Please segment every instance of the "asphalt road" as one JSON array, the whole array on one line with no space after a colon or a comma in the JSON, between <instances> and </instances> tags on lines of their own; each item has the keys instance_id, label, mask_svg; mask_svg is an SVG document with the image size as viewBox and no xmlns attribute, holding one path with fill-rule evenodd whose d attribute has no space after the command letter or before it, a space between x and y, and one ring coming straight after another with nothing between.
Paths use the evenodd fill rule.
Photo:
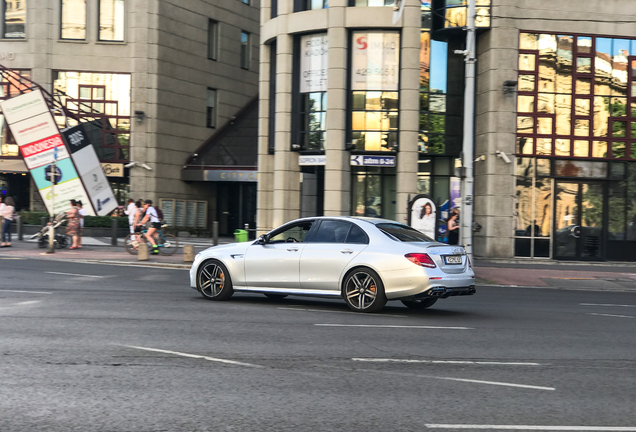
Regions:
<instances>
[{"instance_id":1,"label":"asphalt road","mask_svg":"<svg viewBox=\"0 0 636 432\"><path fill-rule=\"evenodd\" d=\"M0 258L0 431L344 431L549 430L636 431L636 292L612 292L480 287L476 296L446 299L424 312L409 311L399 303L391 303L378 315L351 313L341 301L293 297L272 301L261 295L237 294L228 302L208 302L188 286L187 271L24 259Z\"/></svg>"}]
</instances>

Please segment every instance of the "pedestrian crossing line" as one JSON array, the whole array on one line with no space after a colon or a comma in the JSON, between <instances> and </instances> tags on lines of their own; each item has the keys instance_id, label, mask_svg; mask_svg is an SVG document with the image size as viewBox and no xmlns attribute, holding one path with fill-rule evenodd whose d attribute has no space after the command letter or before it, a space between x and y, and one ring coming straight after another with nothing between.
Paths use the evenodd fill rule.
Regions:
<instances>
[{"instance_id":1,"label":"pedestrian crossing line","mask_svg":"<svg viewBox=\"0 0 636 432\"><path fill-rule=\"evenodd\" d=\"M184 357L197 359L201 359L209 361L241 366L257 368L263 368L264 366L240 362L231 360L216 358L205 356L186 353L145 347L125 345L121 345L128 348L148 351L174 355Z\"/></svg>"},{"instance_id":2,"label":"pedestrian crossing line","mask_svg":"<svg viewBox=\"0 0 636 432\"><path fill-rule=\"evenodd\" d=\"M636 432L636 427L614 427L592 426L550 426L528 425L489 425L435 424L425 424L425 427L429 429L448 429L489 430L519 430L542 431L574 431L581 432L585 431L604 432Z\"/></svg>"}]
</instances>

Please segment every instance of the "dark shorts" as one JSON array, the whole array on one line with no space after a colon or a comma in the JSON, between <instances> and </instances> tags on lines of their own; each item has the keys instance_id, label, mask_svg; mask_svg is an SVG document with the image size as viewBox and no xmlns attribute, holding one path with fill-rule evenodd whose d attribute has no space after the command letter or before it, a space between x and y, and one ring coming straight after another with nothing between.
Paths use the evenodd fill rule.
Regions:
<instances>
[{"instance_id":1,"label":"dark shorts","mask_svg":"<svg viewBox=\"0 0 636 432\"><path fill-rule=\"evenodd\" d=\"M154 223L153 221L152 225L155 229L160 230L162 225L160 222Z\"/></svg>"},{"instance_id":2,"label":"dark shorts","mask_svg":"<svg viewBox=\"0 0 636 432\"><path fill-rule=\"evenodd\" d=\"M143 226L141 225L137 225L139 226L135 226L134 231L135 233L139 233L142 232L143 228Z\"/></svg>"}]
</instances>

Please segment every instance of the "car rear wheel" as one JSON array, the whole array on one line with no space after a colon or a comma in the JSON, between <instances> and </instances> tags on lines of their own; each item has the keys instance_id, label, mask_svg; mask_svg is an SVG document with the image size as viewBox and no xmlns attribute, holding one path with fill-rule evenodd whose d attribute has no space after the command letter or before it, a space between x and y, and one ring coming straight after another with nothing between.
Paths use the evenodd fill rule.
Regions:
<instances>
[{"instance_id":1,"label":"car rear wheel","mask_svg":"<svg viewBox=\"0 0 636 432\"><path fill-rule=\"evenodd\" d=\"M211 300L224 300L228 299L232 296L233 292L232 282L228 270L221 262L214 260L210 260L201 264L198 270L196 282L197 288L204 298Z\"/></svg>"},{"instance_id":2,"label":"car rear wheel","mask_svg":"<svg viewBox=\"0 0 636 432\"><path fill-rule=\"evenodd\" d=\"M429 299L415 300L402 300L402 303L406 306L411 309L418 310L422 310L430 307L436 303L438 299L436 298L427 298Z\"/></svg>"},{"instance_id":3,"label":"car rear wheel","mask_svg":"<svg viewBox=\"0 0 636 432\"><path fill-rule=\"evenodd\" d=\"M379 311L384 307L387 301L384 291L384 286L379 276L375 271L365 268L356 269L349 273L345 279L343 294L346 303L352 311L369 313Z\"/></svg>"}]
</instances>

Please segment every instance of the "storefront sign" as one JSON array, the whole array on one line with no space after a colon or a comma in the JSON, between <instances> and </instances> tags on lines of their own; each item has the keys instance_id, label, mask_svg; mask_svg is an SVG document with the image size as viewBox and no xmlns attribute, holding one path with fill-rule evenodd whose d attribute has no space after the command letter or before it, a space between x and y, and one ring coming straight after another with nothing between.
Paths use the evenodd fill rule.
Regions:
<instances>
[{"instance_id":1,"label":"storefront sign","mask_svg":"<svg viewBox=\"0 0 636 432\"><path fill-rule=\"evenodd\" d=\"M79 125L63 130L62 133L71 151L71 156L88 194L98 216L103 216L108 214L116 208L118 204L94 148L90 142L83 127L80 123Z\"/></svg>"},{"instance_id":2,"label":"storefront sign","mask_svg":"<svg viewBox=\"0 0 636 432\"><path fill-rule=\"evenodd\" d=\"M124 165L121 163L102 163L101 166L106 176L111 177L123 177L124 175Z\"/></svg>"},{"instance_id":3,"label":"storefront sign","mask_svg":"<svg viewBox=\"0 0 636 432\"><path fill-rule=\"evenodd\" d=\"M258 172L254 170L206 170L205 173L205 181L218 181L241 182L257 182L258 176Z\"/></svg>"},{"instance_id":4,"label":"storefront sign","mask_svg":"<svg viewBox=\"0 0 636 432\"><path fill-rule=\"evenodd\" d=\"M70 209L70 199L78 199L89 204L88 195L78 176L75 166L61 137L52 115L40 90L37 90L0 102L0 106L27 166L49 212L56 213ZM55 161L56 166L54 171L58 184L53 187L51 180L52 165ZM85 205L87 215L94 215L93 207Z\"/></svg>"},{"instance_id":5,"label":"storefront sign","mask_svg":"<svg viewBox=\"0 0 636 432\"><path fill-rule=\"evenodd\" d=\"M400 47L399 32L353 32L353 56L351 74L352 90L398 91L399 78L399 55Z\"/></svg>"},{"instance_id":6,"label":"storefront sign","mask_svg":"<svg viewBox=\"0 0 636 432\"><path fill-rule=\"evenodd\" d=\"M300 157L299 155L299 166L313 166L326 165L326 156L324 155L310 155L312 156L307 155L305 156L301 155Z\"/></svg>"},{"instance_id":7,"label":"storefront sign","mask_svg":"<svg viewBox=\"0 0 636 432\"><path fill-rule=\"evenodd\" d=\"M375 156L355 155L351 155L351 166L370 166L393 167L396 165L396 156Z\"/></svg>"},{"instance_id":8,"label":"storefront sign","mask_svg":"<svg viewBox=\"0 0 636 432\"><path fill-rule=\"evenodd\" d=\"M301 58L300 93L327 91L328 57L328 40L326 32L319 34L308 35L301 37Z\"/></svg>"}]
</instances>

